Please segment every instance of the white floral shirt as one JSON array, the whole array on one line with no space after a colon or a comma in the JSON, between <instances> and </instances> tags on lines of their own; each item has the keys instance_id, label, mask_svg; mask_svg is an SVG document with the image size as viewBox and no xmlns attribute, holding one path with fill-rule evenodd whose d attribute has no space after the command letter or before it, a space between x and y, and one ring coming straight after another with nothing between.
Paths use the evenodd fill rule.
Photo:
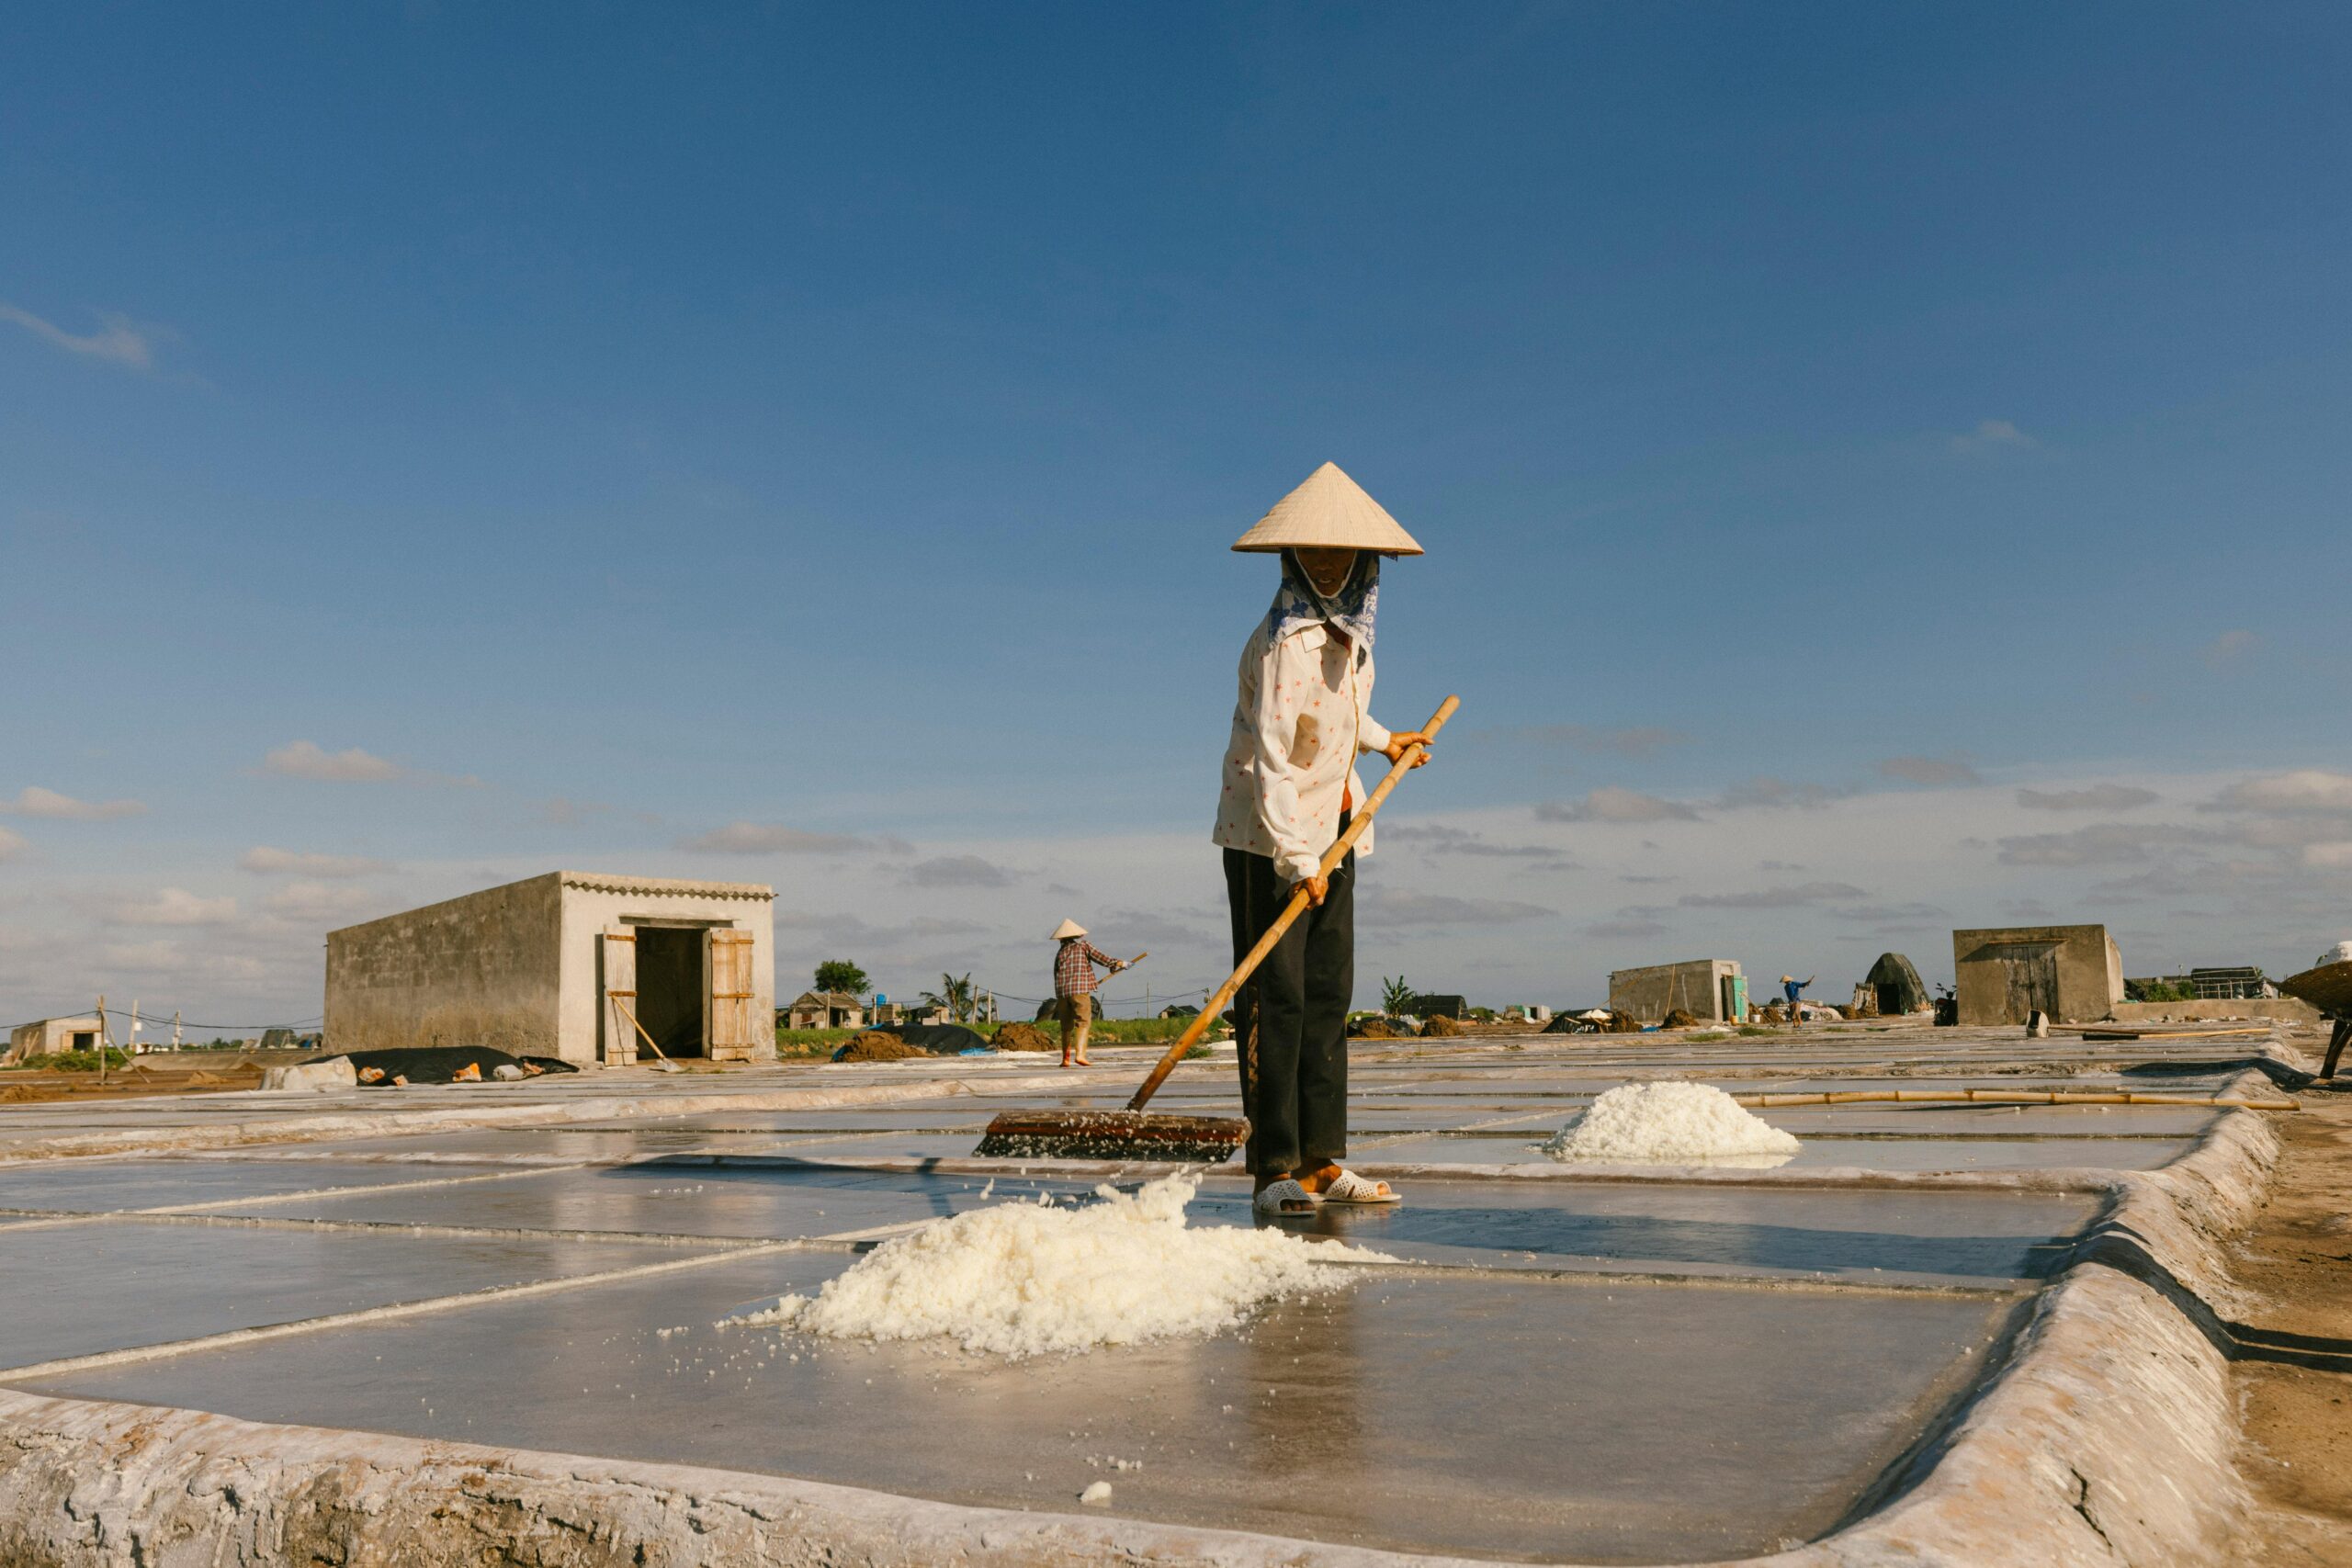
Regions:
<instances>
[{"instance_id":1,"label":"white floral shirt","mask_svg":"<svg viewBox=\"0 0 2352 1568\"><path fill-rule=\"evenodd\" d=\"M1343 641L1321 623L1309 623L1276 642L1262 621L1243 651L1238 669L1239 687L1213 841L1225 847L1269 856L1293 883L1316 874L1321 855L1336 840L1343 802L1360 808L1366 794L1353 765L1358 751L1385 751L1391 733L1367 711L1375 671L1370 648ZM1373 852L1370 826L1355 846L1361 856Z\"/></svg>"}]
</instances>

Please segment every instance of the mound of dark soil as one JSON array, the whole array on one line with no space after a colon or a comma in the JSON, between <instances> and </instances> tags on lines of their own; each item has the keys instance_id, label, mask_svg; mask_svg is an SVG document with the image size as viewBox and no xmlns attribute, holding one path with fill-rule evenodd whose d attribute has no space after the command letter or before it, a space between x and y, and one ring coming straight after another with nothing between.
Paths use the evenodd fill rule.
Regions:
<instances>
[{"instance_id":1,"label":"mound of dark soil","mask_svg":"<svg viewBox=\"0 0 2352 1568\"><path fill-rule=\"evenodd\" d=\"M923 1050L900 1039L896 1033L878 1030L869 1030L855 1035L838 1049L831 1059L835 1062L876 1062L905 1059L928 1055Z\"/></svg>"},{"instance_id":2,"label":"mound of dark soil","mask_svg":"<svg viewBox=\"0 0 2352 1568\"><path fill-rule=\"evenodd\" d=\"M1059 1049L1057 1038L1032 1023L1014 1021L1000 1025L993 1038L996 1048L1005 1051L1023 1052L1054 1052Z\"/></svg>"},{"instance_id":3,"label":"mound of dark soil","mask_svg":"<svg viewBox=\"0 0 2352 1568\"><path fill-rule=\"evenodd\" d=\"M1386 1040L1403 1037L1403 1032L1385 1017L1372 1017L1349 1021L1346 1032L1350 1036L1367 1039Z\"/></svg>"},{"instance_id":4,"label":"mound of dark soil","mask_svg":"<svg viewBox=\"0 0 2352 1568\"><path fill-rule=\"evenodd\" d=\"M1687 1010L1677 1008L1669 1010L1663 1019L1662 1027L1669 1029L1690 1028L1697 1026L1702 1021Z\"/></svg>"},{"instance_id":5,"label":"mound of dark soil","mask_svg":"<svg viewBox=\"0 0 2352 1568\"><path fill-rule=\"evenodd\" d=\"M1420 1032L1422 1037L1451 1037L1465 1035L1470 1032L1462 1024L1453 1018L1441 1014L1430 1018L1425 1021Z\"/></svg>"}]
</instances>

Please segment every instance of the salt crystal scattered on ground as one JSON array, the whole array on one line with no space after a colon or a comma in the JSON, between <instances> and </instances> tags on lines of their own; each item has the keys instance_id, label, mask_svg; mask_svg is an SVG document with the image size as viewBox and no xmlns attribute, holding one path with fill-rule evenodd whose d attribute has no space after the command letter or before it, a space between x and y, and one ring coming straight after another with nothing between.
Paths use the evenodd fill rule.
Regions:
<instances>
[{"instance_id":1,"label":"salt crystal scattered on ground","mask_svg":"<svg viewBox=\"0 0 2352 1568\"><path fill-rule=\"evenodd\" d=\"M1347 1274L1329 1260L1367 1261L1382 1255L1334 1244L1314 1245L1275 1230L1186 1226L1185 1207L1198 1188L1196 1179L1170 1175L1125 1195L1106 1185L1096 1190L1102 1201L1076 1208L1033 1202L1001 1204L951 1216L885 1243L811 1296L788 1296L768 1310L726 1320L730 1324L776 1324L820 1336L886 1340L947 1337L971 1351L1017 1358L1216 1332L1234 1325L1259 1302L1340 1288Z\"/></svg>"},{"instance_id":2,"label":"salt crystal scattered on ground","mask_svg":"<svg viewBox=\"0 0 2352 1568\"><path fill-rule=\"evenodd\" d=\"M1112 1499L1113 1490L1111 1483L1105 1481L1097 1481L1089 1485L1080 1495L1080 1501L1084 1504L1106 1504Z\"/></svg>"},{"instance_id":3,"label":"salt crystal scattered on ground","mask_svg":"<svg viewBox=\"0 0 2352 1568\"><path fill-rule=\"evenodd\" d=\"M1585 1112L1539 1148L1551 1158L1565 1162L1638 1162L1778 1165L1795 1154L1801 1146L1797 1138L1754 1115L1718 1088L1687 1081L1661 1081L1622 1085L1600 1094Z\"/></svg>"}]
</instances>

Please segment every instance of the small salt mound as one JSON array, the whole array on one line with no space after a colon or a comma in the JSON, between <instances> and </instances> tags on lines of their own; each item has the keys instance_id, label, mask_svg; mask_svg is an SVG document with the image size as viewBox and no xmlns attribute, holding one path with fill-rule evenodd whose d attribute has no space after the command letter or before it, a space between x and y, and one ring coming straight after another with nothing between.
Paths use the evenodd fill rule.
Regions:
<instances>
[{"instance_id":1,"label":"small salt mound","mask_svg":"<svg viewBox=\"0 0 2352 1568\"><path fill-rule=\"evenodd\" d=\"M1315 1246L1277 1231L1226 1227L1187 1228L1184 1210L1198 1187L1194 1179L1173 1175L1147 1184L1131 1195L1099 1187L1100 1203L1073 1208L1038 1202L998 1205L948 1217L882 1245L811 1296L788 1296L766 1311L727 1320L729 1324L778 1324L820 1336L889 1340L946 1337L968 1350L1013 1358L1216 1332L1238 1324L1248 1308L1272 1298L1332 1290L1345 1283L1344 1270L1320 1259L1372 1260L1381 1255L1342 1246Z\"/></svg>"},{"instance_id":2,"label":"small salt mound","mask_svg":"<svg viewBox=\"0 0 2352 1568\"><path fill-rule=\"evenodd\" d=\"M1800 1149L1798 1139L1747 1111L1720 1089L1684 1080L1621 1085L1599 1096L1588 1110L1539 1148L1551 1158L1565 1162L1609 1162L1720 1163L1766 1167L1781 1163Z\"/></svg>"}]
</instances>

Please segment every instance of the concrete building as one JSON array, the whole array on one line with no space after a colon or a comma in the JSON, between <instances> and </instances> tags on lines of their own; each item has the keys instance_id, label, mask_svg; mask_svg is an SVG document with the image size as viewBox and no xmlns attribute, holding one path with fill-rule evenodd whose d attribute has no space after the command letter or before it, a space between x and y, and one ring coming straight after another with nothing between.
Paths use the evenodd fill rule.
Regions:
<instances>
[{"instance_id":1,"label":"concrete building","mask_svg":"<svg viewBox=\"0 0 2352 1568\"><path fill-rule=\"evenodd\" d=\"M1641 1022L1657 1022L1677 1008L1703 1021L1743 1022L1747 982L1737 961L1713 959L1686 961L1612 972L1610 976L1609 1005L1611 1011L1626 1013Z\"/></svg>"},{"instance_id":2,"label":"concrete building","mask_svg":"<svg viewBox=\"0 0 2352 1568\"><path fill-rule=\"evenodd\" d=\"M0 1065L13 1065L37 1056L70 1051L96 1050L100 1037L100 1021L96 1015L41 1020L17 1026L11 1032L8 1050L0 1056Z\"/></svg>"},{"instance_id":3,"label":"concrete building","mask_svg":"<svg viewBox=\"0 0 2352 1568\"><path fill-rule=\"evenodd\" d=\"M783 1010L786 1027L794 1029L854 1028L865 1026L868 1021L867 1010L858 997L847 992L820 992L812 990L804 992Z\"/></svg>"},{"instance_id":4,"label":"concrete building","mask_svg":"<svg viewBox=\"0 0 2352 1568\"><path fill-rule=\"evenodd\" d=\"M773 889L766 886L662 879L559 871L328 933L324 1036L330 1050L474 1043L509 1052L616 1066L636 1062L649 1034L665 1055L726 1061L765 1059L773 1053Z\"/></svg>"},{"instance_id":5,"label":"concrete building","mask_svg":"<svg viewBox=\"0 0 2352 1568\"><path fill-rule=\"evenodd\" d=\"M1955 931L1953 934L1958 1024L1966 1027L2024 1022L2030 1010L2041 1010L2058 1022L2085 1022L2103 1020L2125 996L2120 952L2103 924Z\"/></svg>"}]
</instances>

